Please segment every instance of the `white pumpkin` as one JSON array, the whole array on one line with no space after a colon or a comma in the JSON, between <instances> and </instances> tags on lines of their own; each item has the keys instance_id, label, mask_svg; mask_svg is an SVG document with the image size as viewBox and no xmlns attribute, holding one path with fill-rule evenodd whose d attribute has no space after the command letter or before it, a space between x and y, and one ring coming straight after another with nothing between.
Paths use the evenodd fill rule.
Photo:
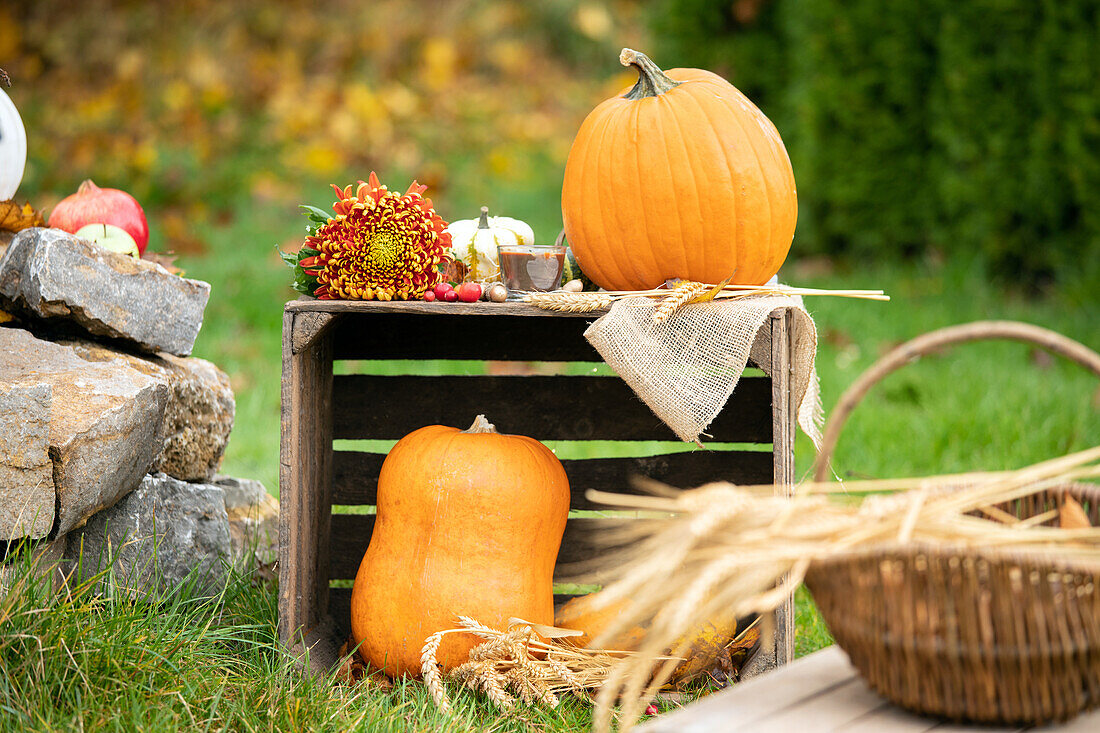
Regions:
<instances>
[{"instance_id":1,"label":"white pumpkin","mask_svg":"<svg viewBox=\"0 0 1100 733\"><path fill-rule=\"evenodd\" d=\"M467 280L482 282L499 280L500 274L497 245L534 244L533 230L527 223L512 218L488 215L488 208L483 206L479 219L460 220L453 222L446 228L452 239L452 251L456 259L460 259L468 268Z\"/></svg>"},{"instance_id":2,"label":"white pumpkin","mask_svg":"<svg viewBox=\"0 0 1100 733\"><path fill-rule=\"evenodd\" d=\"M0 89L0 202L13 198L22 179L25 167L27 150L25 130L21 119L13 103L4 91Z\"/></svg>"}]
</instances>

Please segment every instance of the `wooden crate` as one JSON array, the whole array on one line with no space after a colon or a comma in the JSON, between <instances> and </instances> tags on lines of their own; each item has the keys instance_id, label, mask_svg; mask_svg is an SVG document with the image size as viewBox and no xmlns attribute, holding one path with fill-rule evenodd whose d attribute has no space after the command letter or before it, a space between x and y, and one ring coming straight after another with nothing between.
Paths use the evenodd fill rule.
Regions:
<instances>
[{"instance_id":1,"label":"wooden crate","mask_svg":"<svg viewBox=\"0 0 1100 733\"><path fill-rule=\"evenodd\" d=\"M334 651L347 634L351 580L369 542L374 515L347 512L347 508L374 504L383 453L334 450L333 440L395 440L428 423L466 427L477 413L485 413L501 432L526 434L541 440L677 441L675 436L619 378L614 376L380 376L361 374L334 375L335 360L447 359L552 362L600 362L600 357L582 335L597 314L567 314L540 310L520 303L345 302L302 299L286 304L283 325L282 427L280 481L279 634L287 647L310 648L311 665L322 668L335 661ZM769 340L776 379L746 375L710 429L710 450L632 458L601 458L563 461L572 488L571 511L558 559L559 565L593 558L600 550L594 535L598 519L572 514L598 508L585 499L586 488L631 491L629 477L639 474L686 488L715 480L789 487L793 478L793 442L796 408L790 397L791 317L784 311L775 311L758 337ZM749 675L786 663L793 657L793 609L789 604L778 610L773 642L759 650L745 670ZM729 444L750 444L758 450L731 449Z\"/></svg>"}]
</instances>

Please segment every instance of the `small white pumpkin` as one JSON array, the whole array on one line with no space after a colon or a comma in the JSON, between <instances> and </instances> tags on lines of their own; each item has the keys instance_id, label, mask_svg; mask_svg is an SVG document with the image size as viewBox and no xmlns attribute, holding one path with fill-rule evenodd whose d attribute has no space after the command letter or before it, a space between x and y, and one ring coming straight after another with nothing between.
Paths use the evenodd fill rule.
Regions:
<instances>
[{"instance_id":1,"label":"small white pumpkin","mask_svg":"<svg viewBox=\"0 0 1100 733\"><path fill-rule=\"evenodd\" d=\"M0 201L8 200L13 198L23 177L26 162L27 146L25 131L22 121L14 104L3 90L0 90Z\"/></svg>"},{"instance_id":2,"label":"small white pumpkin","mask_svg":"<svg viewBox=\"0 0 1100 733\"><path fill-rule=\"evenodd\" d=\"M446 228L452 239L452 251L455 257L463 262L468 268L467 280L482 282L500 280L497 245L511 245L516 244L529 245L534 243L533 229L526 223L512 218L488 215L488 208L483 205L479 219L460 220L453 222Z\"/></svg>"}]
</instances>

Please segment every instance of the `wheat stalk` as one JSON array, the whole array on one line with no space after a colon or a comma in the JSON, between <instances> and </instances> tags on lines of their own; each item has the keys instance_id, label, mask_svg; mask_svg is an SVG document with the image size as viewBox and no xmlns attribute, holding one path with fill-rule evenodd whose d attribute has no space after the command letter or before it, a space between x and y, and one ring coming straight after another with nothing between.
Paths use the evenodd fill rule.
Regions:
<instances>
[{"instance_id":1,"label":"wheat stalk","mask_svg":"<svg viewBox=\"0 0 1100 733\"><path fill-rule=\"evenodd\" d=\"M551 292L545 293L530 294L524 297L524 301L542 309L569 312L590 312L608 309L616 298L605 293L587 293Z\"/></svg>"},{"instance_id":2,"label":"wheat stalk","mask_svg":"<svg viewBox=\"0 0 1100 733\"><path fill-rule=\"evenodd\" d=\"M433 634L427 638L422 648L421 661L421 670L424 683L436 704L445 713L450 713L451 708L443 686L436 658L437 652L443 637L448 631L442 631Z\"/></svg>"},{"instance_id":3,"label":"wheat stalk","mask_svg":"<svg viewBox=\"0 0 1100 733\"><path fill-rule=\"evenodd\" d=\"M683 281L676 286L659 304L654 311L652 318L655 323L662 323L682 306L692 301L699 296L707 292L710 288L702 283L690 281Z\"/></svg>"}]
</instances>

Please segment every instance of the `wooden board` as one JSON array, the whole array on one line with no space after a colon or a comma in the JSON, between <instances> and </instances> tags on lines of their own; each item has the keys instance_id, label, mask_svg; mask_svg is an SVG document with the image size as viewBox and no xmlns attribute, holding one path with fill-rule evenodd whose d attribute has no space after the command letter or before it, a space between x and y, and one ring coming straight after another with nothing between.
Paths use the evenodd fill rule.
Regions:
<instances>
[{"instance_id":1,"label":"wooden board","mask_svg":"<svg viewBox=\"0 0 1100 733\"><path fill-rule=\"evenodd\" d=\"M625 522L636 521L631 519L610 519L582 517L572 517L568 520L557 559L559 575L557 579L568 581L578 565L597 558L615 546L607 543L606 532ZM353 579L369 543L375 520L375 514L331 514L331 546L328 578L333 579Z\"/></svg>"},{"instance_id":2,"label":"wooden board","mask_svg":"<svg viewBox=\"0 0 1100 733\"><path fill-rule=\"evenodd\" d=\"M574 510L589 510L606 508L585 498L586 489L598 489L630 494L643 493L631 484L631 477L642 476L682 488L698 486L708 482L722 480L743 484L759 484L772 482L773 458L772 452L699 450L699 451L634 458L606 458L562 461L569 479L572 494L570 508ZM333 503L337 505L375 505L378 477L385 454L350 451L335 451L333 465Z\"/></svg>"},{"instance_id":3,"label":"wooden board","mask_svg":"<svg viewBox=\"0 0 1100 733\"><path fill-rule=\"evenodd\" d=\"M311 298L303 298L286 303L285 309L290 312L319 312L362 315L379 314L404 314L415 313L436 316L458 315L467 316L508 316L528 318L572 318L593 320L607 311L596 311L589 313L571 313L541 309L519 301L509 301L502 303L479 301L474 303L452 302L454 303L415 301L357 301L319 300Z\"/></svg>"},{"instance_id":4,"label":"wooden board","mask_svg":"<svg viewBox=\"0 0 1100 733\"><path fill-rule=\"evenodd\" d=\"M794 461L794 444L797 420L797 407L791 395L791 386L793 379L793 314L788 311L783 311L770 318L771 340L771 402L773 417L773 481L777 495L791 496L796 481ZM794 659L795 614L792 598L775 610L775 644L773 648L757 655L747 667L745 673L750 676L778 667Z\"/></svg>"},{"instance_id":5,"label":"wooden board","mask_svg":"<svg viewBox=\"0 0 1100 733\"><path fill-rule=\"evenodd\" d=\"M637 729L643 733L707 733L714 731L749 733L774 733L827 731L839 733L1012 733L1022 730L1018 727L964 726L912 714L898 708L870 690L839 647L832 646L783 667L718 692L646 722ZM1100 711L1083 715L1064 726L1050 727L1051 731L1066 733L1100 730Z\"/></svg>"},{"instance_id":6,"label":"wooden board","mask_svg":"<svg viewBox=\"0 0 1100 733\"><path fill-rule=\"evenodd\" d=\"M477 414L484 413L500 432L528 435L541 440L677 440L675 434L641 402L620 378L603 376L419 376L342 375L335 377L334 388L340 396L334 407L334 437L340 439L397 439L429 423L467 428ZM707 430L716 442L770 443L772 434L771 380L762 376L742 378L725 408Z\"/></svg>"},{"instance_id":7,"label":"wooden board","mask_svg":"<svg viewBox=\"0 0 1100 733\"><path fill-rule=\"evenodd\" d=\"M332 383L331 332L314 323L316 337L298 341L301 347L296 354L293 349L296 313L284 313L281 433L280 486L281 499L279 565L280 640L289 647L301 642L303 636L323 622L328 606L329 527L331 506Z\"/></svg>"}]
</instances>

